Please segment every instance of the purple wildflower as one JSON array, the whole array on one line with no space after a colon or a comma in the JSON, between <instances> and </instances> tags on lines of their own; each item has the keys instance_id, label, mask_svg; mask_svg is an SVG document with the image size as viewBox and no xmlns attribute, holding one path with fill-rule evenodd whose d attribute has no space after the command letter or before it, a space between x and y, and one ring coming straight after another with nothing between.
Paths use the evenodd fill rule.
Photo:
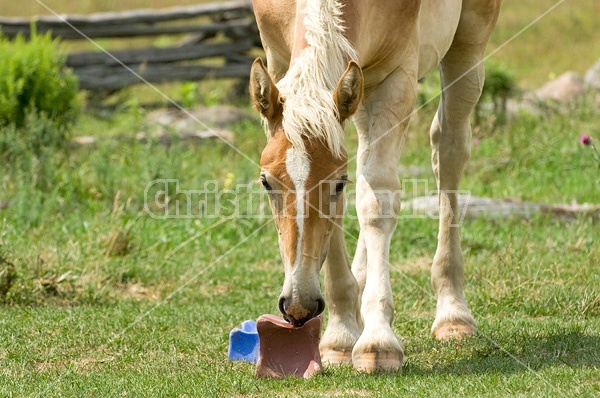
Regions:
<instances>
[{"instance_id":1,"label":"purple wildflower","mask_svg":"<svg viewBox=\"0 0 600 398\"><path fill-rule=\"evenodd\" d=\"M592 139L591 136L589 136L585 134L582 134L580 138L580 142L582 145L591 147L593 150L594 154L597 159L599 163L598 164L600 167L600 153L594 144Z\"/></svg>"},{"instance_id":2,"label":"purple wildflower","mask_svg":"<svg viewBox=\"0 0 600 398\"><path fill-rule=\"evenodd\" d=\"M580 143L584 145L588 146L592 144L592 138L589 136L585 134L583 134L580 138Z\"/></svg>"}]
</instances>

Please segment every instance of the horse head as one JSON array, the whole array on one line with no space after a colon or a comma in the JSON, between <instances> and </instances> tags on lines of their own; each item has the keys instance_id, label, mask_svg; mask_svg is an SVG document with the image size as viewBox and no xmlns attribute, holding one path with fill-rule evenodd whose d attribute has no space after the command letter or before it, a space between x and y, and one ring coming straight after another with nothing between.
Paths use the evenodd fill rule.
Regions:
<instances>
[{"instance_id":1,"label":"horse head","mask_svg":"<svg viewBox=\"0 0 600 398\"><path fill-rule=\"evenodd\" d=\"M329 97L318 106L314 106L314 98L307 98L303 102L301 94L285 92L274 83L261 60L257 59L253 64L250 77L250 92L253 105L262 114L267 130L268 142L262 153L260 163L261 167L260 182L267 191L279 238L279 245L285 273L285 280L278 306L285 319L295 325L300 325L321 313L325 306L320 287L319 272L327 255L331 233L335 224L341 224L344 211L344 189L348 180L347 169L347 155L342 146L332 147L331 138L333 134L344 134L343 124L355 112L362 98L363 80L361 69L356 63L350 62L334 90L327 93ZM308 116L311 120L291 120L299 114ZM306 107L299 113L299 107Z\"/></svg>"}]
</instances>

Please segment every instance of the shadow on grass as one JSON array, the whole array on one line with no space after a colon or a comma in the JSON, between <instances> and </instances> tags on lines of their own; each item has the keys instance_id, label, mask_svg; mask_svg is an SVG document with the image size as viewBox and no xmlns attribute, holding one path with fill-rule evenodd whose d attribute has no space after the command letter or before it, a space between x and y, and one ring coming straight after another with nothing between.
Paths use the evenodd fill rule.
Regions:
<instances>
[{"instance_id":1,"label":"shadow on grass","mask_svg":"<svg viewBox=\"0 0 600 398\"><path fill-rule=\"evenodd\" d=\"M460 375L465 374L504 374L539 370L545 367L558 366L567 366L572 368L591 367L596 368L600 367L600 358L597 354L600 350L600 337L579 331L570 331L548 334L539 333L531 334L522 331L517 334L485 337L481 335L462 341L440 342L432 341L420 345L417 352L407 352L409 358L403 369L404 376L434 376L442 374Z\"/></svg>"}]
</instances>

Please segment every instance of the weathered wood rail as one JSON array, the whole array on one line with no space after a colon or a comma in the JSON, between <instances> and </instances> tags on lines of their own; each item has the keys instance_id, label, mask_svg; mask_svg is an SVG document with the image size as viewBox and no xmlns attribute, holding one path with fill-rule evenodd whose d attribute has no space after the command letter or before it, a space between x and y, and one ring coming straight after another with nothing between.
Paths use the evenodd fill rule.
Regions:
<instances>
[{"instance_id":1,"label":"weathered wood rail","mask_svg":"<svg viewBox=\"0 0 600 398\"><path fill-rule=\"evenodd\" d=\"M223 3L214 3L185 7L176 7L156 10L150 9L134 10L123 12L109 12L86 15L39 16L32 19L0 17L0 29L3 35L12 38L19 34L27 36L31 34L31 23L39 33L51 32L52 36L67 40L83 40L110 39L109 46L117 39L171 35L185 36L172 47L157 47L135 48L114 51L104 47L96 51L73 52L68 55L67 64L79 78L81 88L96 91L111 92L130 85L145 82L158 83L179 80L201 80L209 76L216 78L247 78L252 60L248 53L261 45L253 16L251 2L247 0L237 0Z\"/></svg>"}]
</instances>

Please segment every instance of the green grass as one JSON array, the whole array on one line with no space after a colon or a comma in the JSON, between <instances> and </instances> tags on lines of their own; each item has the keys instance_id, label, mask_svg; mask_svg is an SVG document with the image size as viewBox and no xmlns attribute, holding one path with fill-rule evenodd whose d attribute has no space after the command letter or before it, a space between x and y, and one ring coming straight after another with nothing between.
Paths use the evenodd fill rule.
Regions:
<instances>
[{"instance_id":1,"label":"green grass","mask_svg":"<svg viewBox=\"0 0 600 398\"><path fill-rule=\"evenodd\" d=\"M155 220L143 212L143 189L154 178L178 178L182 188L195 189L211 178L223 183L232 172L235 184L256 180L259 169L222 143L163 146L157 143L129 145L108 138L94 149L74 149L66 163L54 165L55 184L49 192L38 192L27 178L5 173L0 201L9 201L9 207L1 212L0 237L4 256L16 266L17 278L0 309L0 395L79 395L296 396L386 396L390 395L539 396L590 396L598 393L600 326L598 222L585 217L567 222L542 216L526 221L520 219L467 221L463 225L463 245L467 263L466 294L479 324L479 336L459 343L440 343L429 336L435 303L429 287L428 265L435 250L436 220L402 219L393 240L391 260L396 312L394 328L405 345L408 360L400 374L371 376L357 374L350 368L326 368L326 373L311 380L264 381L253 378L253 365L227 361L228 331L245 319L276 312L276 301L283 281L274 226L267 220L230 219L214 226L215 219ZM578 143L579 133L600 130L590 104L584 104L565 116L523 116L493 130L481 128L474 132L481 142L475 149L462 187L478 195L519 198L543 203L578 202L600 203L598 172L590 151ZM95 134L108 137L145 128L139 113L128 110L102 120L84 114L77 134ZM426 129L434 106L424 109L409 133L402 163L426 167L429 161ZM258 122L250 120L232 126L238 147L256 162L265 139ZM346 220L348 248L354 249L358 228L355 221ZM127 248L113 251L108 249L119 235ZM357 144L352 131L348 139L351 149ZM429 172L419 176L434 182Z\"/></svg>"},{"instance_id":2,"label":"green grass","mask_svg":"<svg viewBox=\"0 0 600 398\"><path fill-rule=\"evenodd\" d=\"M594 0L566 0L517 36L520 31L559 2L554 0L526 0L518 1L504 0L497 26L492 35L488 49L488 53L498 48L513 37L515 38L495 54L494 59L502 60L513 70L520 84L527 89L534 89L570 69L583 75L600 57L600 43L595 39L600 9L600 3Z\"/></svg>"},{"instance_id":3,"label":"green grass","mask_svg":"<svg viewBox=\"0 0 600 398\"><path fill-rule=\"evenodd\" d=\"M96 147L72 149L68 157L23 170L17 163L0 165L0 203L9 203L0 213L0 293L6 285L6 262L13 263L16 275L10 290L0 298L0 396L405 396L597 396L600 392L600 257L598 220L582 217L568 221L545 216L523 219L465 221L462 227L463 248L467 265L465 293L478 322L479 335L461 342L437 342L429 334L436 304L429 286L428 266L436 248L437 221L429 219L402 219L393 238L391 257L396 316L393 327L405 346L407 361L399 375L359 375L351 367L331 368L311 380L260 380L253 377L253 365L227 360L228 332L243 320L278 311L276 303L283 281L275 228L269 220L239 219L156 220L144 213L144 188L155 178L177 178L182 189L199 189L207 181L246 183L258 179L259 168L223 143L212 141L201 144L177 143L166 147L154 142L130 145L114 138L148 129L142 100L156 101L148 88L129 89L113 98L115 112L87 110L77 124L74 135L95 135L104 138ZM559 114L537 116L523 115L496 126L490 117L472 133L478 140L461 187L479 196L516 199L544 203L600 203L600 173L590 149L580 145L577 138L585 132L600 141L600 123L591 97ZM556 64L554 51L531 62L531 53L539 43L534 37L519 39L496 56L508 63L524 86L545 81L549 72L571 62L586 66L598 57L598 44L581 35L581 43L590 45L580 58L569 55L573 48L567 45ZM422 179L435 186L429 163L428 127L436 104L421 110L410 127L401 162L425 171L400 177ZM266 139L256 118L231 125L237 147L256 163ZM546 5L535 3L526 9L508 0L503 7L504 25L493 37L492 48L511 35ZM201 83L199 103L226 103L221 83ZM581 15L584 34L595 3L581 1L575 6L565 3L557 12ZM357 222L346 219L347 243L351 253L356 246ZM4 2L0 14L24 14L21 3ZM533 31L537 38L556 42L556 29ZM33 174L43 171L50 189L40 190ZM80 12L97 11L96 2L80 2ZM356 150L354 131L348 133L348 148ZM172 84L167 91L177 97L179 88ZM576 37L575 32L564 28L566 37ZM157 7L165 2L148 2L144 5Z\"/></svg>"}]
</instances>

